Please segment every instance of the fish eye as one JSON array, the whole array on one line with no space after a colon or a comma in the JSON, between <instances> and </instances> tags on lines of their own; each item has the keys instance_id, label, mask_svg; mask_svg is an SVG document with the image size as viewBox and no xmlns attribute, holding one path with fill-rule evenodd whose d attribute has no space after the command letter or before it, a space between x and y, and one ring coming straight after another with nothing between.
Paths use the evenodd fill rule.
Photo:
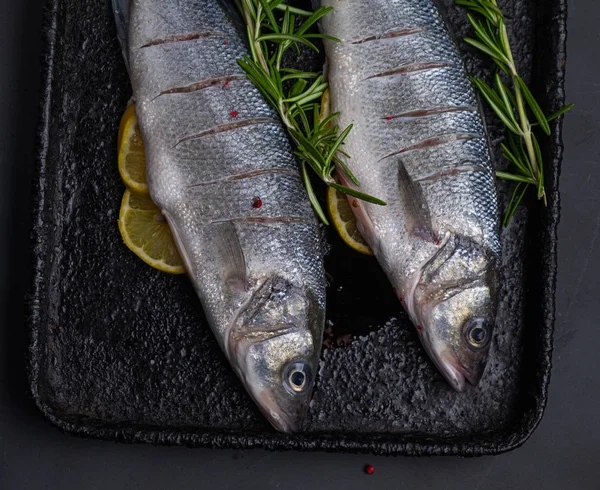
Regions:
<instances>
[{"instance_id":1,"label":"fish eye","mask_svg":"<svg viewBox=\"0 0 600 490\"><path fill-rule=\"evenodd\" d=\"M491 339L491 330L488 323L484 319L478 318L479 319L474 319L467 323L465 334L466 339L470 347L476 350L482 349L488 346Z\"/></svg>"},{"instance_id":2,"label":"fish eye","mask_svg":"<svg viewBox=\"0 0 600 490\"><path fill-rule=\"evenodd\" d=\"M284 384L286 388L294 394L299 394L307 391L310 387L312 383L312 378L310 369L307 363L301 361L295 362L287 366L284 376Z\"/></svg>"}]
</instances>

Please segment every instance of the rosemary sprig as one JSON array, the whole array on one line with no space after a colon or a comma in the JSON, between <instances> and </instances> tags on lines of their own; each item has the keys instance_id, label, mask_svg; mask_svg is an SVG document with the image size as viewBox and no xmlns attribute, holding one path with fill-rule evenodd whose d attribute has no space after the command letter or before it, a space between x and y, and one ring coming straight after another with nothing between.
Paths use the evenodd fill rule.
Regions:
<instances>
[{"instance_id":1,"label":"rosemary sprig","mask_svg":"<svg viewBox=\"0 0 600 490\"><path fill-rule=\"evenodd\" d=\"M456 0L457 4L467 7L471 12L466 15L475 31L475 38L464 38L467 43L491 57L499 69L494 78L494 87L479 79L472 79L478 89L508 130L507 143L501 143L502 154L514 168L514 172L496 171L496 177L517 182L504 217L503 225L506 226L515 213L527 190L532 185L536 190L537 198L547 205L541 149L533 129L538 126L547 137L551 133L549 122L561 116L572 108L573 104L567 105L554 114L546 116L518 72L511 49L504 16L497 4L496 0ZM512 90L504 83L508 79ZM530 121L531 114L535 122Z\"/></svg>"},{"instance_id":2,"label":"rosemary sprig","mask_svg":"<svg viewBox=\"0 0 600 490\"><path fill-rule=\"evenodd\" d=\"M237 4L246 24L251 54L238 61L248 77L277 111L296 146L295 154L302 160L302 176L311 204L322 221L328 225L328 220L314 192L307 167L311 168L327 185L365 201L381 205L387 204L377 198L336 183L332 175L337 163L345 171L351 181L358 187L359 183L340 155L350 158L341 148L353 125L340 132L339 126L330 124L340 113L334 113L321 121L319 117L321 111L320 104L321 98L328 85L320 73L306 72L282 66L284 54L289 49L295 49L298 53L300 43L318 52L313 39L336 39L323 34L310 32L310 28L333 8L322 7L313 12L300 9L287 5L284 0L237 0ZM296 19L303 19L297 28Z\"/></svg>"}]
</instances>

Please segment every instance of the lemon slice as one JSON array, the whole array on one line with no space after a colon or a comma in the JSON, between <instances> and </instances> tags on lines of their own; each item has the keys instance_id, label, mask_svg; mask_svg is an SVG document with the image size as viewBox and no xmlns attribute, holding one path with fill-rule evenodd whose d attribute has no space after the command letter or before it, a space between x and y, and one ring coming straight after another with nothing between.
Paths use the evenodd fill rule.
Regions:
<instances>
[{"instance_id":1,"label":"lemon slice","mask_svg":"<svg viewBox=\"0 0 600 490\"><path fill-rule=\"evenodd\" d=\"M149 196L136 194L126 189L122 200L119 217L119 229L126 246L147 264L161 271L173 274L181 274L185 272L181 258L179 254L169 226L159 209L152 201Z\"/></svg>"},{"instance_id":2,"label":"lemon slice","mask_svg":"<svg viewBox=\"0 0 600 490\"><path fill-rule=\"evenodd\" d=\"M328 187L327 200L328 210L335 229L346 244L357 252L367 255L374 255L358 229L357 225L356 218L351 208L346 195L335 189Z\"/></svg>"},{"instance_id":3,"label":"lemon slice","mask_svg":"<svg viewBox=\"0 0 600 490\"><path fill-rule=\"evenodd\" d=\"M146 176L146 170L144 146L135 111L135 107L132 103L126 110L122 117L119 128L118 149L118 166L121 177L126 186L132 191L138 194L148 195L148 186Z\"/></svg>"}]
</instances>

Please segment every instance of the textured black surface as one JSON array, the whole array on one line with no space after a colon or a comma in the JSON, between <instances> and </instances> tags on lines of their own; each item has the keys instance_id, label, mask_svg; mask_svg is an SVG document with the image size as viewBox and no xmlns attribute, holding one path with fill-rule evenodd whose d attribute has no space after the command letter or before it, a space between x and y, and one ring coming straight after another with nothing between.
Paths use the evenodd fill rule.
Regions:
<instances>
[{"instance_id":1,"label":"textured black surface","mask_svg":"<svg viewBox=\"0 0 600 490\"><path fill-rule=\"evenodd\" d=\"M480 388L462 396L451 392L422 352L414 334L375 265L335 246L327 265L333 284L329 292L329 316L334 326L358 319L371 334L347 348L325 351L307 433L294 436L278 435L266 424L241 388L208 331L199 304L186 280L149 270L123 247L115 227L121 188L115 163L116 128L129 91L107 3L59 0L47 17L48 39L36 217L34 228L35 283L31 305L31 379L34 398L47 416L63 429L85 435L120 440L197 445L344 450L415 454L429 453L478 454L501 452L522 443L539 422L546 400L554 312L555 236L558 214L557 177L561 152L559 130L545 148L551 204L546 211L531 205L534 218L529 224L523 211L503 238L506 285L492 357ZM565 8L560 1L537 4L535 20L529 14L531 2L505 2L519 40L520 63L548 112L562 104ZM453 6L448 15L458 35L465 31L463 14ZM345 273L350 261L354 270L364 267L360 282L369 281L367 292ZM476 57L467 56L471 73L483 73ZM527 308L522 308L523 290L527 292ZM337 307L352 302L353 309Z\"/></svg>"}]
</instances>

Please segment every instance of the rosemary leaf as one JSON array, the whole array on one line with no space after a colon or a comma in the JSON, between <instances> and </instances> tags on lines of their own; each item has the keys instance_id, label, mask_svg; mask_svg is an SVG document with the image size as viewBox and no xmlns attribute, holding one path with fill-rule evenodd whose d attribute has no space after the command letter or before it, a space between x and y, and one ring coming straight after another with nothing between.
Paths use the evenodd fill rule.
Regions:
<instances>
[{"instance_id":1,"label":"rosemary leaf","mask_svg":"<svg viewBox=\"0 0 600 490\"><path fill-rule=\"evenodd\" d=\"M517 75L515 79L517 83L520 87L527 102L535 117L546 135L550 135L551 133L550 128L548 124L547 119L539 105L531 93L529 89L523 80Z\"/></svg>"},{"instance_id":2,"label":"rosemary leaf","mask_svg":"<svg viewBox=\"0 0 600 490\"><path fill-rule=\"evenodd\" d=\"M303 180L312 206L318 216L325 225L330 225L325 214L314 192L311 181L306 168L306 164L303 162L301 166Z\"/></svg>"},{"instance_id":3,"label":"rosemary leaf","mask_svg":"<svg viewBox=\"0 0 600 490\"><path fill-rule=\"evenodd\" d=\"M339 134L336 140L331 147L329 151L329 154L326 161L327 166L331 166L331 161L337 152L339 147L342 145L349 132L350 132L353 126L351 123L343 132Z\"/></svg>"},{"instance_id":4,"label":"rosemary leaf","mask_svg":"<svg viewBox=\"0 0 600 490\"><path fill-rule=\"evenodd\" d=\"M508 148L506 144L502 143L501 145L502 151L503 156L508 160L514 164L524 175L529 175L529 171L520 159Z\"/></svg>"},{"instance_id":5,"label":"rosemary leaf","mask_svg":"<svg viewBox=\"0 0 600 490\"><path fill-rule=\"evenodd\" d=\"M359 182L355 176L348 167L344 161L335 155L334 154L334 159L338 165L340 165L348 177L353 183L354 185L359 186Z\"/></svg>"},{"instance_id":6,"label":"rosemary leaf","mask_svg":"<svg viewBox=\"0 0 600 490\"><path fill-rule=\"evenodd\" d=\"M256 39L258 42L267 41L279 42L284 41L290 41L300 43L306 45L315 51L319 52L318 48L304 37L299 36L291 34L274 33L272 34L265 34Z\"/></svg>"},{"instance_id":7,"label":"rosemary leaf","mask_svg":"<svg viewBox=\"0 0 600 490\"><path fill-rule=\"evenodd\" d=\"M538 199L543 198L544 194L544 181L543 162L541 150L537 138L533 132L532 134L532 140L537 160L539 162L540 170L537 192Z\"/></svg>"},{"instance_id":8,"label":"rosemary leaf","mask_svg":"<svg viewBox=\"0 0 600 490\"><path fill-rule=\"evenodd\" d=\"M374 204L381 205L387 205L384 201L351 188L338 184L334 182L330 182L329 186L344 193L349 195Z\"/></svg>"},{"instance_id":9,"label":"rosemary leaf","mask_svg":"<svg viewBox=\"0 0 600 490\"><path fill-rule=\"evenodd\" d=\"M485 44L481 42L471 38L465 38L464 41L483 52L489 55L489 56L502 63L506 63L508 61L503 57L498 57L497 52L491 49Z\"/></svg>"},{"instance_id":10,"label":"rosemary leaf","mask_svg":"<svg viewBox=\"0 0 600 490\"><path fill-rule=\"evenodd\" d=\"M279 33L280 31L279 26L273 14L272 10L272 6L269 5L269 0L259 0L262 5L262 9L265 13L266 16L275 33Z\"/></svg>"},{"instance_id":11,"label":"rosemary leaf","mask_svg":"<svg viewBox=\"0 0 600 490\"><path fill-rule=\"evenodd\" d=\"M507 226L510 221L516 212L524 196L526 191L529 186L526 184L518 183L513 191L503 222L503 226Z\"/></svg>"},{"instance_id":12,"label":"rosemary leaf","mask_svg":"<svg viewBox=\"0 0 600 490\"><path fill-rule=\"evenodd\" d=\"M518 174L512 174L507 172L501 171L496 171L496 176L503 179L508 180L530 184L537 185L536 181L534 179Z\"/></svg>"},{"instance_id":13,"label":"rosemary leaf","mask_svg":"<svg viewBox=\"0 0 600 490\"><path fill-rule=\"evenodd\" d=\"M478 79L474 79L475 83L484 97L488 102L490 106L506 126L509 129L516 135L520 135L521 131L517 124L513 124L510 116L506 113L503 102L496 92L482 80Z\"/></svg>"},{"instance_id":14,"label":"rosemary leaf","mask_svg":"<svg viewBox=\"0 0 600 490\"><path fill-rule=\"evenodd\" d=\"M501 97L505 107L505 112L510 121L517 129L519 125L514 114L514 104L513 102L514 98L511 99L508 89L504 84L501 79L500 74L497 73L495 78L497 90Z\"/></svg>"},{"instance_id":15,"label":"rosemary leaf","mask_svg":"<svg viewBox=\"0 0 600 490\"><path fill-rule=\"evenodd\" d=\"M309 16L313 14L313 12L308 11L294 7L290 6L286 4L280 5L282 4L279 4L275 7L279 10L285 11L288 10L292 13L297 15L304 16Z\"/></svg>"},{"instance_id":16,"label":"rosemary leaf","mask_svg":"<svg viewBox=\"0 0 600 490\"><path fill-rule=\"evenodd\" d=\"M574 106L574 104L569 104L559 110L546 118L547 121L550 122L558 118L567 112L571 110Z\"/></svg>"}]
</instances>

